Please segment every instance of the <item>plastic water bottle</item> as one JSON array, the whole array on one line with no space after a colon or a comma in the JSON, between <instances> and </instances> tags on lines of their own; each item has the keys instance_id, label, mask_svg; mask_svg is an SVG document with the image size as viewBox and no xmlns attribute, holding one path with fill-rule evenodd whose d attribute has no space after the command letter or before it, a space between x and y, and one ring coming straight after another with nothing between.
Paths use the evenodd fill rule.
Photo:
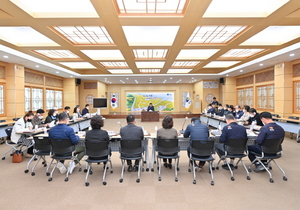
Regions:
<instances>
[{"instance_id":1,"label":"plastic water bottle","mask_svg":"<svg viewBox=\"0 0 300 210\"><path fill-rule=\"evenodd\" d=\"M221 124L220 126L219 124L218 129L221 133L222 129Z\"/></svg>"},{"instance_id":2,"label":"plastic water bottle","mask_svg":"<svg viewBox=\"0 0 300 210\"><path fill-rule=\"evenodd\" d=\"M43 127L44 134L47 134L47 128L45 127Z\"/></svg>"},{"instance_id":3,"label":"plastic water bottle","mask_svg":"<svg viewBox=\"0 0 300 210\"><path fill-rule=\"evenodd\" d=\"M156 127L155 125L155 131L159 130L158 129L157 125Z\"/></svg>"}]
</instances>

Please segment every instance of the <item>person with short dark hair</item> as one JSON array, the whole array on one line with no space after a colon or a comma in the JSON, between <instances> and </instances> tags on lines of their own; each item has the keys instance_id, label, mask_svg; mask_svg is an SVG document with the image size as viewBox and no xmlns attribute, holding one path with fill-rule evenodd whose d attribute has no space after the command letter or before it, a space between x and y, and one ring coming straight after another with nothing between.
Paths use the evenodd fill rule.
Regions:
<instances>
[{"instance_id":1,"label":"person with short dark hair","mask_svg":"<svg viewBox=\"0 0 300 210\"><path fill-rule=\"evenodd\" d=\"M176 129L173 128L173 123L174 125L173 119L170 115L166 115L162 121L162 128L158 129L157 132L157 139L176 139L178 138L178 134L176 130ZM168 161L170 163L167 163L167 159L165 158L163 158L164 165L167 169L168 166L171 170L172 168L172 158L169 158Z\"/></svg>"},{"instance_id":2,"label":"person with short dark hair","mask_svg":"<svg viewBox=\"0 0 300 210\"><path fill-rule=\"evenodd\" d=\"M147 109L148 113L150 111L154 111L154 107L152 103L150 103Z\"/></svg>"},{"instance_id":3,"label":"person with short dark hair","mask_svg":"<svg viewBox=\"0 0 300 210\"><path fill-rule=\"evenodd\" d=\"M71 141L74 146L75 144L75 152L77 156L78 162L76 159L74 162L72 161L69 162L69 166L68 169L70 174L71 174L78 163L83 157L84 155L85 147L76 145L79 141L79 137L75 135L75 133L72 127L67 126L68 120L69 120L68 115L64 112L63 112L58 115L57 120L58 118L58 124L50 129L49 132L49 139L67 139ZM57 166L57 167L61 173L66 173L67 171L66 167L64 165L64 161L60 161L60 162Z\"/></svg>"},{"instance_id":4,"label":"person with short dark hair","mask_svg":"<svg viewBox=\"0 0 300 210\"><path fill-rule=\"evenodd\" d=\"M217 111L216 115L221 116L225 115L224 114L224 107L223 109L222 104L219 103L218 108L218 113Z\"/></svg>"},{"instance_id":5,"label":"person with short dark hair","mask_svg":"<svg viewBox=\"0 0 300 210\"><path fill-rule=\"evenodd\" d=\"M71 108L69 107L71 106L65 106L64 111L68 116L69 118L70 121L72 118L69 114Z\"/></svg>"},{"instance_id":6,"label":"person with short dark hair","mask_svg":"<svg viewBox=\"0 0 300 210\"><path fill-rule=\"evenodd\" d=\"M211 104L217 106L219 105L219 103L216 99L216 97L213 97L213 102L212 100Z\"/></svg>"},{"instance_id":7,"label":"person with short dark hair","mask_svg":"<svg viewBox=\"0 0 300 210\"><path fill-rule=\"evenodd\" d=\"M285 132L283 128L277 124L272 120L272 114L269 112L262 112L260 115L261 120L264 125L265 126L261 127L260 132L257 137L256 139L256 143L257 144L248 146L249 155L248 156L251 162L253 162L256 158L253 152L256 153L261 154L262 151L261 146L267 138L268 139L273 139L284 138L285 134ZM255 163L256 169L253 171L257 172L265 170L265 168L257 162ZM268 167L266 160L262 160L263 164L267 167Z\"/></svg>"},{"instance_id":8,"label":"person with short dark hair","mask_svg":"<svg viewBox=\"0 0 300 210\"><path fill-rule=\"evenodd\" d=\"M138 140L142 141L144 138L144 133L142 128L135 125L136 123L134 115L131 115L131 114L126 117L127 125L123 127L121 127L120 132L121 140ZM127 160L128 170L129 172L134 171L138 171L139 160L135 160L135 164L136 165L132 166L132 162L131 160Z\"/></svg>"},{"instance_id":9,"label":"person with short dark hair","mask_svg":"<svg viewBox=\"0 0 300 210\"><path fill-rule=\"evenodd\" d=\"M245 122L245 124L250 125L253 123L259 126L263 126L263 124L261 120L261 118L259 113L257 113L256 109L252 108L250 108L249 111L249 116L250 116L248 121Z\"/></svg>"},{"instance_id":10,"label":"person with short dark hair","mask_svg":"<svg viewBox=\"0 0 300 210\"><path fill-rule=\"evenodd\" d=\"M220 158L225 155L225 150L224 146L228 139L238 139L245 138L247 137L246 128L243 126L237 124L236 121L235 117L231 114L227 114L225 117L227 125L222 129L222 133L220 137L219 143L217 143L215 144L215 148L217 153ZM224 163L222 166L223 169L229 170L228 166L225 162L225 160L224 159ZM234 159L231 159L230 164L231 169L234 169L234 167L233 163Z\"/></svg>"},{"instance_id":11,"label":"person with short dark hair","mask_svg":"<svg viewBox=\"0 0 300 210\"><path fill-rule=\"evenodd\" d=\"M243 113L244 113L238 120L237 118L237 122L242 122L243 123L249 120L250 116L249 112L250 108L248 105L244 105L243 109Z\"/></svg>"},{"instance_id":12,"label":"person with short dark hair","mask_svg":"<svg viewBox=\"0 0 300 210\"><path fill-rule=\"evenodd\" d=\"M230 108L228 107L230 107L227 103L224 108L224 115L222 116L225 116L230 113L228 109Z\"/></svg>"},{"instance_id":13,"label":"person with short dark hair","mask_svg":"<svg viewBox=\"0 0 300 210\"><path fill-rule=\"evenodd\" d=\"M42 124L42 122L43 116L45 112L43 109L39 109L36 111L36 115L34 115L34 116L31 123L32 123L33 128L35 128L37 124L38 128L44 127L46 127L49 125L47 124Z\"/></svg>"},{"instance_id":14,"label":"person with short dark hair","mask_svg":"<svg viewBox=\"0 0 300 210\"><path fill-rule=\"evenodd\" d=\"M85 141L90 142L107 142L108 145L109 143L109 136L107 131L101 129L104 125L104 121L100 115L95 115L95 116L91 118L91 120L90 124L92 128L93 129L87 132L86 131ZM95 157L88 157L91 159L97 159L101 158L101 157L93 158ZM106 163L107 162L104 162L104 168ZM111 152L110 151L110 156L111 156ZM102 157L104 158L106 158L107 157ZM108 149L110 150L110 148Z\"/></svg>"},{"instance_id":15,"label":"person with short dark hair","mask_svg":"<svg viewBox=\"0 0 300 210\"><path fill-rule=\"evenodd\" d=\"M57 117L56 110L54 109L50 109L48 113L48 115L45 120L45 124L49 124L53 121L57 121Z\"/></svg>"},{"instance_id":16,"label":"person with short dark hair","mask_svg":"<svg viewBox=\"0 0 300 210\"><path fill-rule=\"evenodd\" d=\"M84 109L82 110L82 114L83 116L89 113L89 104L86 104Z\"/></svg>"},{"instance_id":17,"label":"person with short dark hair","mask_svg":"<svg viewBox=\"0 0 300 210\"><path fill-rule=\"evenodd\" d=\"M197 117L193 117L191 120L191 124L188 125L184 133L184 138L186 138L190 137L190 145L192 141L193 140L208 140L209 135L209 131L207 126L201 123L199 118ZM201 169L204 166L205 162L206 161L200 161L198 166L195 161L195 165ZM190 147L188 147L187 150L188 157L190 157Z\"/></svg>"},{"instance_id":18,"label":"person with short dark hair","mask_svg":"<svg viewBox=\"0 0 300 210\"><path fill-rule=\"evenodd\" d=\"M207 111L207 113L214 114L216 114L215 108L211 105L213 104L208 104Z\"/></svg>"},{"instance_id":19,"label":"person with short dark hair","mask_svg":"<svg viewBox=\"0 0 300 210\"><path fill-rule=\"evenodd\" d=\"M243 116L244 112L241 110L241 106L240 105L236 105L235 108L235 119L239 119Z\"/></svg>"}]
</instances>

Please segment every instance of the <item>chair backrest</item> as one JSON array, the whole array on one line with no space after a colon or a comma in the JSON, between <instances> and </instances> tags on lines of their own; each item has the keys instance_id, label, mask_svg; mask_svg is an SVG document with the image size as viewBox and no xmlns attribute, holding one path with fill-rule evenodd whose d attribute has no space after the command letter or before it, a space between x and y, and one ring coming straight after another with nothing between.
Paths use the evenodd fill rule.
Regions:
<instances>
[{"instance_id":1,"label":"chair backrest","mask_svg":"<svg viewBox=\"0 0 300 210\"><path fill-rule=\"evenodd\" d=\"M120 153L125 154L133 155L136 154L140 154L144 151L143 150L142 140L121 140L120 143Z\"/></svg>"},{"instance_id":2,"label":"chair backrest","mask_svg":"<svg viewBox=\"0 0 300 210\"><path fill-rule=\"evenodd\" d=\"M261 146L263 154L264 153L270 154L274 154L278 153L282 151L282 147L281 145L284 139L285 138L279 138L277 139L268 139L264 140L263 144Z\"/></svg>"},{"instance_id":3,"label":"chair backrest","mask_svg":"<svg viewBox=\"0 0 300 210\"><path fill-rule=\"evenodd\" d=\"M228 139L226 143L225 144L225 151L227 151L227 154L233 154L237 155L240 154L244 154L245 151L247 151L247 144L248 138L246 137L247 138L242 138Z\"/></svg>"},{"instance_id":4,"label":"chair backrest","mask_svg":"<svg viewBox=\"0 0 300 210\"><path fill-rule=\"evenodd\" d=\"M33 137L35 143L34 145L34 149L41 151L49 151L49 153L51 149L51 145L48 137Z\"/></svg>"},{"instance_id":5,"label":"chair backrest","mask_svg":"<svg viewBox=\"0 0 300 210\"><path fill-rule=\"evenodd\" d=\"M0 123L5 122L7 121L5 120L0 120Z\"/></svg>"},{"instance_id":6,"label":"chair backrest","mask_svg":"<svg viewBox=\"0 0 300 210\"><path fill-rule=\"evenodd\" d=\"M209 156L215 153L214 146L214 140L192 140L191 144L190 151L193 155L202 156Z\"/></svg>"},{"instance_id":7,"label":"chair backrest","mask_svg":"<svg viewBox=\"0 0 300 210\"><path fill-rule=\"evenodd\" d=\"M299 119L299 117L293 116L289 116L288 119L300 120Z\"/></svg>"},{"instance_id":8,"label":"chair backrest","mask_svg":"<svg viewBox=\"0 0 300 210\"><path fill-rule=\"evenodd\" d=\"M85 141L85 155L89 156L90 157L99 157L108 156L108 143L104 141L97 141L99 142L91 141Z\"/></svg>"},{"instance_id":9,"label":"chair backrest","mask_svg":"<svg viewBox=\"0 0 300 210\"><path fill-rule=\"evenodd\" d=\"M12 128L9 128L5 129L5 131L7 136L7 140L11 140L11 138Z\"/></svg>"},{"instance_id":10,"label":"chair backrest","mask_svg":"<svg viewBox=\"0 0 300 210\"><path fill-rule=\"evenodd\" d=\"M168 153L172 154L180 151L180 147L178 145L178 139L157 139L156 151L160 153L168 154Z\"/></svg>"},{"instance_id":11,"label":"chair backrest","mask_svg":"<svg viewBox=\"0 0 300 210\"><path fill-rule=\"evenodd\" d=\"M273 117L279 118L280 116L277 114L272 114Z\"/></svg>"},{"instance_id":12,"label":"chair backrest","mask_svg":"<svg viewBox=\"0 0 300 210\"><path fill-rule=\"evenodd\" d=\"M55 154L67 154L72 153L75 149L75 145L73 145L70 139L49 139L52 147L52 152Z\"/></svg>"}]
</instances>

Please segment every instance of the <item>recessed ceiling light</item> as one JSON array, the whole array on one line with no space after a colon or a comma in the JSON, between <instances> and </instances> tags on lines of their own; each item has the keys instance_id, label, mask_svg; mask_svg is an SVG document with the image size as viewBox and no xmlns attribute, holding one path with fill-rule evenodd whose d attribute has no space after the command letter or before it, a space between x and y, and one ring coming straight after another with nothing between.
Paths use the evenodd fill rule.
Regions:
<instances>
[{"instance_id":1,"label":"recessed ceiling light","mask_svg":"<svg viewBox=\"0 0 300 210\"><path fill-rule=\"evenodd\" d=\"M172 77L169 78L172 79Z\"/></svg>"},{"instance_id":2,"label":"recessed ceiling light","mask_svg":"<svg viewBox=\"0 0 300 210\"><path fill-rule=\"evenodd\" d=\"M8 56L6 55L2 56L5 58L8 58Z\"/></svg>"},{"instance_id":3,"label":"recessed ceiling light","mask_svg":"<svg viewBox=\"0 0 300 210\"><path fill-rule=\"evenodd\" d=\"M243 70L240 70L240 72L243 72Z\"/></svg>"},{"instance_id":4,"label":"recessed ceiling light","mask_svg":"<svg viewBox=\"0 0 300 210\"><path fill-rule=\"evenodd\" d=\"M228 77L230 75L227 74L226 76Z\"/></svg>"},{"instance_id":5,"label":"recessed ceiling light","mask_svg":"<svg viewBox=\"0 0 300 210\"><path fill-rule=\"evenodd\" d=\"M38 65L34 66L38 68L40 66Z\"/></svg>"},{"instance_id":6,"label":"recessed ceiling light","mask_svg":"<svg viewBox=\"0 0 300 210\"><path fill-rule=\"evenodd\" d=\"M192 81L194 78L195 77L192 77Z\"/></svg>"},{"instance_id":7,"label":"recessed ceiling light","mask_svg":"<svg viewBox=\"0 0 300 210\"><path fill-rule=\"evenodd\" d=\"M56 71L57 75L59 72L60 71Z\"/></svg>"},{"instance_id":8,"label":"recessed ceiling light","mask_svg":"<svg viewBox=\"0 0 300 210\"><path fill-rule=\"evenodd\" d=\"M126 80L129 80L129 78L126 78Z\"/></svg>"},{"instance_id":9,"label":"recessed ceiling light","mask_svg":"<svg viewBox=\"0 0 300 210\"><path fill-rule=\"evenodd\" d=\"M74 77L72 75L69 77Z\"/></svg>"},{"instance_id":10,"label":"recessed ceiling light","mask_svg":"<svg viewBox=\"0 0 300 210\"><path fill-rule=\"evenodd\" d=\"M259 64L259 66L263 66L263 64Z\"/></svg>"},{"instance_id":11,"label":"recessed ceiling light","mask_svg":"<svg viewBox=\"0 0 300 210\"><path fill-rule=\"evenodd\" d=\"M291 54L290 55L290 56L294 56L296 54L293 53Z\"/></svg>"}]
</instances>

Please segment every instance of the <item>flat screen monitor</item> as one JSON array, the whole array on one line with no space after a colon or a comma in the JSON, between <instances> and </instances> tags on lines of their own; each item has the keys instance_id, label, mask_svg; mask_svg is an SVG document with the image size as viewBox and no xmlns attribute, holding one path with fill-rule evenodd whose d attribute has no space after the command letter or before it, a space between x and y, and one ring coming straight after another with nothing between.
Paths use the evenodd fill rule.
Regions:
<instances>
[{"instance_id":1,"label":"flat screen monitor","mask_svg":"<svg viewBox=\"0 0 300 210\"><path fill-rule=\"evenodd\" d=\"M93 98L93 108L107 108L107 98Z\"/></svg>"}]
</instances>

